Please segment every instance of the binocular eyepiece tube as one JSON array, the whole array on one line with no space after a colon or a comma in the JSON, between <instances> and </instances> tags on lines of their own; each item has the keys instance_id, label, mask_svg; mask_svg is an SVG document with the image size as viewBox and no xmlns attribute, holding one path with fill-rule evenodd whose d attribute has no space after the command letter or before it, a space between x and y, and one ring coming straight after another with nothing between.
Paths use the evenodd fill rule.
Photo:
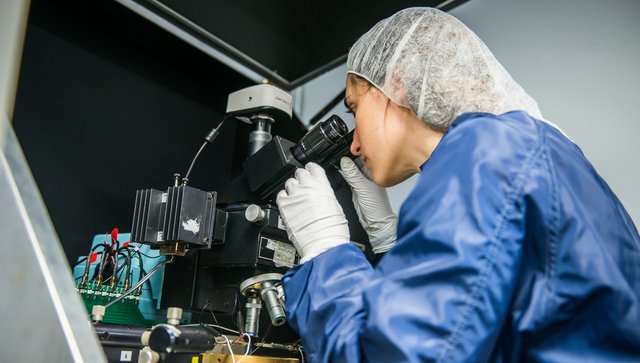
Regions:
<instances>
[{"instance_id":1,"label":"binocular eyepiece tube","mask_svg":"<svg viewBox=\"0 0 640 363\"><path fill-rule=\"evenodd\" d=\"M303 165L309 162L321 163L332 154L334 150L343 146L348 142L345 137L349 133L348 128L344 121L336 115L333 115L326 120L322 122L311 130L295 145L291 148L291 152L295 159Z\"/></svg>"}]
</instances>

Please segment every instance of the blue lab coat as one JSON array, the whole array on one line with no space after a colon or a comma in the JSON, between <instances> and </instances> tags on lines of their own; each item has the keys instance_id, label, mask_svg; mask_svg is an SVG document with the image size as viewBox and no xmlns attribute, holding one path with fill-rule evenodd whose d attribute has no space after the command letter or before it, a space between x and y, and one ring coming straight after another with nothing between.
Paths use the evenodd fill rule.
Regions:
<instances>
[{"instance_id":1,"label":"blue lab coat","mask_svg":"<svg viewBox=\"0 0 640 363\"><path fill-rule=\"evenodd\" d=\"M640 238L637 230L621 203L578 148L558 130L521 112L510 112L499 116L483 113L466 113L457 118L423 167L416 185L399 212L398 241L374 269L359 250L349 244L338 246L288 271L284 278L286 309L290 325L301 335L309 362L523 362L640 362Z\"/></svg>"}]
</instances>

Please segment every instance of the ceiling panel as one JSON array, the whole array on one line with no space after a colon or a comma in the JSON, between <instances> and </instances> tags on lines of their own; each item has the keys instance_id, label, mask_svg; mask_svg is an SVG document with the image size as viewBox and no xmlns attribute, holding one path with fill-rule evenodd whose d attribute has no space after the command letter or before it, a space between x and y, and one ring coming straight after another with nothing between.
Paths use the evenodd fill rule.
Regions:
<instances>
[{"instance_id":1,"label":"ceiling panel","mask_svg":"<svg viewBox=\"0 0 640 363\"><path fill-rule=\"evenodd\" d=\"M251 0L220 1L202 0L117 0L122 4L133 9L144 8L143 16L160 19L157 24L165 27L179 28L183 35L221 51L261 77L286 89L292 89L325 70L344 62L349 48L359 37L376 23L401 9L414 6L430 6L448 10L467 0L451 1L435 0L413 1L404 0L388 1L339 1L335 0L317 1L282 0L267 1Z\"/></svg>"}]
</instances>

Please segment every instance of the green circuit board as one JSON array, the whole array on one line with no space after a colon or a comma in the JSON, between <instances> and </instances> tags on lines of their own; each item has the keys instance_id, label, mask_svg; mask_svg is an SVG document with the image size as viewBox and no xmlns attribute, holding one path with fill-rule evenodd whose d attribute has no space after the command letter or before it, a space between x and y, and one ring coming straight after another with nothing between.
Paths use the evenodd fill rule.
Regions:
<instances>
[{"instance_id":1,"label":"green circuit board","mask_svg":"<svg viewBox=\"0 0 640 363\"><path fill-rule=\"evenodd\" d=\"M119 302L109 307L106 312L102 322L138 326L154 326L157 322L145 319L138 306L138 302L140 299L140 293L134 292ZM87 283L83 286L77 282L76 287L84 302L88 313L90 314L94 305L104 305L125 291L122 287L117 287L112 291L108 285L97 286L95 283Z\"/></svg>"}]
</instances>

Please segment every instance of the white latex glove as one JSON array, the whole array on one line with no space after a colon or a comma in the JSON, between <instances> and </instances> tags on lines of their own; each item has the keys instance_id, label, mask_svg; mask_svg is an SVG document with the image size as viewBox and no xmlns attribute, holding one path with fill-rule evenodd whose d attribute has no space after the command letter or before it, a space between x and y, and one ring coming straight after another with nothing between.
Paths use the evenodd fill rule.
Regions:
<instances>
[{"instance_id":1,"label":"white latex glove","mask_svg":"<svg viewBox=\"0 0 640 363\"><path fill-rule=\"evenodd\" d=\"M304 169L300 168L296 170L295 177L289 179L285 184L285 189L279 192L276 199L283 221L286 227L289 238L293 243L301 257L301 263L305 262L327 250L340 245L349 243L350 237L347 221L342 209L335 196L323 168L314 163L308 163Z\"/></svg>"},{"instance_id":2,"label":"white latex glove","mask_svg":"<svg viewBox=\"0 0 640 363\"><path fill-rule=\"evenodd\" d=\"M353 203L361 224L368 235L374 254L386 252L396 243L397 217L391 207L386 190L378 186L366 176L355 164L351 159L344 157L340 160L341 172L342 175L351 188L353 198ZM370 172L365 166L365 174Z\"/></svg>"}]
</instances>

